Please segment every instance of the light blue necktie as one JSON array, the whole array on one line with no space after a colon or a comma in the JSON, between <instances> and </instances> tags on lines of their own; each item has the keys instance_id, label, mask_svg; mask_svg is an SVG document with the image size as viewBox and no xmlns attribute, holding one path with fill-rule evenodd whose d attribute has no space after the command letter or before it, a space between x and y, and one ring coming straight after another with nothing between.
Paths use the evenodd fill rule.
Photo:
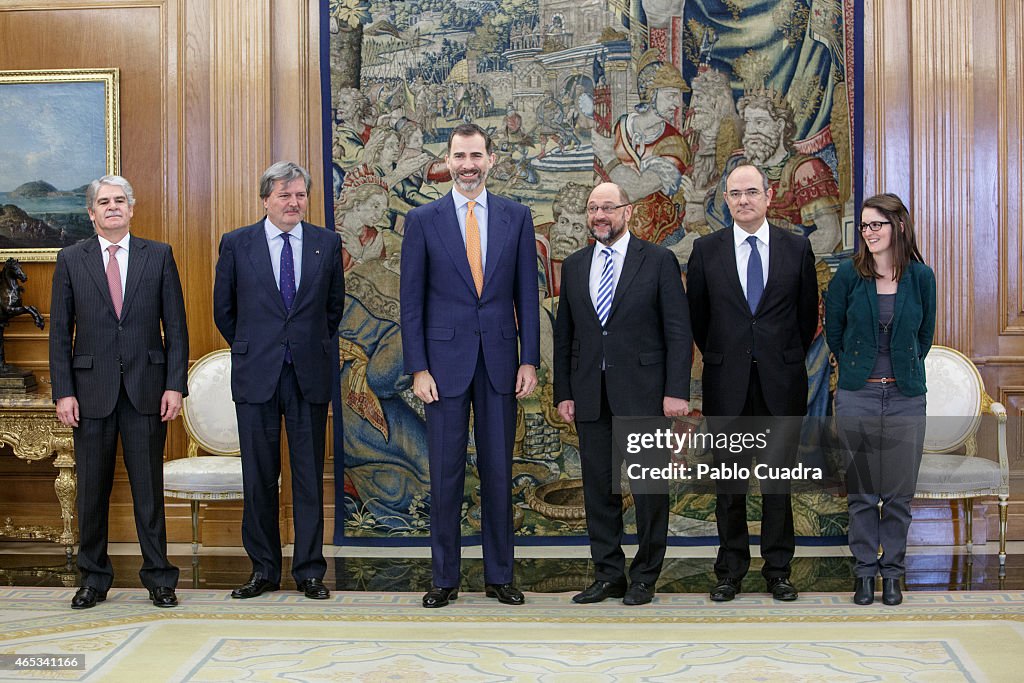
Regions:
<instances>
[{"instance_id":1,"label":"light blue necktie","mask_svg":"<svg viewBox=\"0 0 1024 683\"><path fill-rule=\"evenodd\" d=\"M599 283L598 292L595 308L602 327L606 324L609 315L614 292L614 283L613 250L608 247L602 249L601 253L604 258L604 262Z\"/></svg>"},{"instance_id":2,"label":"light blue necktie","mask_svg":"<svg viewBox=\"0 0 1024 683\"><path fill-rule=\"evenodd\" d=\"M751 314L755 313L762 296L764 289L764 282L762 262L757 245L757 238L752 235L745 239L750 244L751 252L747 266L747 287L746 292L748 304Z\"/></svg>"}]
</instances>

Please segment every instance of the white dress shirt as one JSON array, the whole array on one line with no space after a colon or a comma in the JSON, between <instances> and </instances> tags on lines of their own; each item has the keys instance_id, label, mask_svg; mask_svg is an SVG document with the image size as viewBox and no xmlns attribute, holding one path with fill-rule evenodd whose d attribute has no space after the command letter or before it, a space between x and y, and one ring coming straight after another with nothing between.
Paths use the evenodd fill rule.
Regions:
<instances>
[{"instance_id":1,"label":"white dress shirt","mask_svg":"<svg viewBox=\"0 0 1024 683\"><path fill-rule=\"evenodd\" d=\"M276 285L280 291L280 262L284 241L281 235L285 233L277 227L267 218L264 222L265 233L270 253L272 267ZM301 276L302 252L302 223L300 222L289 232L293 258L296 292L298 291Z\"/></svg>"},{"instance_id":2,"label":"white dress shirt","mask_svg":"<svg viewBox=\"0 0 1024 683\"><path fill-rule=\"evenodd\" d=\"M751 247L746 240L752 234L734 224L733 229L736 262L739 279L745 298L747 294L747 269L751 251ZM769 237L770 233L768 221L766 219L753 235L757 238L758 251L762 266L763 284L767 284L769 261Z\"/></svg>"},{"instance_id":3,"label":"white dress shirt","mask_svg":"<svg viewBox=\"0 0 1024 683\"><path fill-rule=\"evenodd\" d=\"M589 287L592 303L596 309L598 293L602 271L604 266L605 256L601 253L606 246L599 242L595 242L589 277ZM631 236L628 228L621 238L611 245L613 266L613 287L616 287L621 274L628 245Z\"/></svg>"},{"instance_id":4,"label":"white dress shirt","mask_svg":"<svg viewBox=\"0 0 1024 683\"><path fill-rule=\"evenodd\" d=\"M119 248L115 253L118 265L120 277L122 296L126 291L126 282L128 265L129 251L130 233L126 233L120 241L116 243ZM114 244L102 236L97 234L102 251L104 270L108 267L110 254L108 250L110 246Z\"/></svg>"}]
</instances>

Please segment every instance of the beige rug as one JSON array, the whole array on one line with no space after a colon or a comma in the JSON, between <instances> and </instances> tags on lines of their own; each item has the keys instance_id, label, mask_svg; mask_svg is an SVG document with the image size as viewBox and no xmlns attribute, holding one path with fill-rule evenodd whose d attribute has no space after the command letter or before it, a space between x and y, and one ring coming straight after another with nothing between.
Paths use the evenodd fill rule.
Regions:
<instances>
[{"instance_id":1,"label":"beige rug","mask_svg":"<svg viewBox=\"0 0 1024 683\"><path fill-rule=\"evenodd\" d=\"M1024 679L1024 592L911 592L901 607L854 607L846 594L804 594L797 603L779 604L763 594L744 595L724 607L695 594L663 594L652 605L628 608L615 601L589 606L572 605L567 594L529 594L525 607L505 607L478 594L464 594L449 608L428 611L419 607L419 593L334 593L328 602L307 601L294 592L281 592L246 601L231 600L226 591L180 590L181 607L167 611L151 607L143 590L112 590L106 602L88 611L69 610L73 590L48 588L0 588L0 655L77 655L85 667L72 671L0 669L0 680L155 681L515 681L742 681L838 681L1018 681Z\"/></svg>"}]
</instances>

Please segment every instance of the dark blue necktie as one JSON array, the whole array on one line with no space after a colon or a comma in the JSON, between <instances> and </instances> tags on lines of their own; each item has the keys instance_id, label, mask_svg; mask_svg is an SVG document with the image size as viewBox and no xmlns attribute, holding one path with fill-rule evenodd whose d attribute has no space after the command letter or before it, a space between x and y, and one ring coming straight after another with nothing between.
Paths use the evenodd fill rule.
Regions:
<instances>
[{"instance_id":1,"label":"dark blue necktie","mask_svg":"<svg viewBox=\"0 0 1024 683\"><path fill-rule=\"evenodd\" d=\"M756 311L764 290L764 282L762 262L757 245L757 238L752 235L745 240L749 243L751 250L747 266L747 283L746 294L748 305L752 314Z\"/></svg>"},{"instance_id":2,"label":"dark blue necktie","mask_svg":"<svg viewBox=\"0 0 1024 683\"><path fill-rule=\"evenodd\" d=\"M290 234L282 232L283 245L280 258L280 291L285 308L289 313L295 298L296 290L294 264L292 248L290 244ZM292 363L290 347L286 345L285 358L286 363Z\"/></svg>"}]
</instances>

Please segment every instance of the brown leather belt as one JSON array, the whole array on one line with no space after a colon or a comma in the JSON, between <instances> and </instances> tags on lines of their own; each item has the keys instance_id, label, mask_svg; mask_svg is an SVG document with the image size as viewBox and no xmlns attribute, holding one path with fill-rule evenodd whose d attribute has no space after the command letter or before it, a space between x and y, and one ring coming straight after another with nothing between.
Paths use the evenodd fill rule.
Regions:
<instances>
[{"instance_id":1,"label":"brown leather belt","mask_svg":"<svg viewBox=\"0 0 1024 683\"><path fill-rule=\"evenodd\" d=\"M896 382L896 378L892 377L885 377L881 378L868 378L866 381L870 383L879 383L883 384L894 383Z\"/></svg>"}]
</instances>

